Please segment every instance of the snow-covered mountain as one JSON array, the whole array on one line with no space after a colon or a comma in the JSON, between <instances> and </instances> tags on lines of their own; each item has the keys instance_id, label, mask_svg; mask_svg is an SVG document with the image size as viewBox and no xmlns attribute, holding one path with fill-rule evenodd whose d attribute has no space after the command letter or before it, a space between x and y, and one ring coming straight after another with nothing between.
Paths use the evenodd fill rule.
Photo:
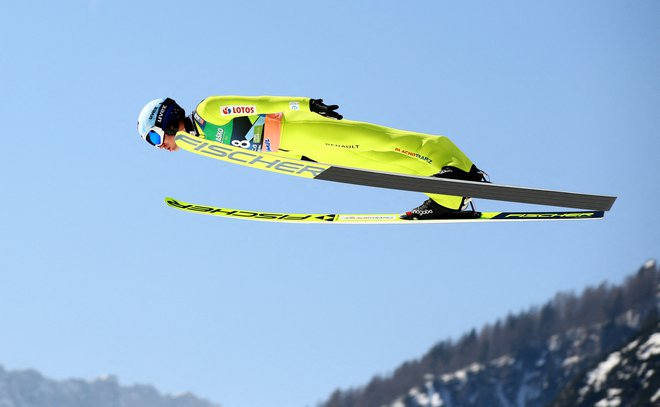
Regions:
<instances>
[{"instance_id":1,"label":"snow-covered mountain","mask_svg":"<svg viewBox=\"0 0 660 407\"><path fill-rule=\"evenodd\" d=\"M364 387L333 393L322 407L561 407L578 406L613 407L660 406L660 271L654 261L649 261L634 275L618 286L604 284L586 289L578 296L571 293L561 293L544 305L471 331L456 341L444 341L437 344L421 359L404 363L388 377L377 377ZM121 386L115 377L109 376L90 381L72 379L60 381L51 380L32 370L7 371L0 366L0 407L220 407L190 394L173 396L161 394L149 385Z\"/></svg>"},{"instance_id":2,"label":"snow-covered mountain","mask_svg":"<svg viewBox=\"0 0 660 407\"><path fill-rule=\"evenodd\" d=\"M552 407L578 407L587 406L606 407L629 406L660 406L660 323L652 329L647 329L623 347L606 355L597 365L575 379L559 396Z\"/></svg>"},{"instance_id":3,"label":"snow-covered mountain","mask_svg":"<svg viewBox=\"0 0 660 407\"><path fill-rule=\"evenodd\" d=\"M660 406L660 327L659 313L660 273L654 261L650 261L620 286L602 285L586 289L580 296L561 293L542 307L517 315L510 315L504 320L464 335L460 340L440 342L420 359L404 363L388 378L376 377L365 387L333 393L323 407L495 407L642 406Z\"/></svg>"},{"instance_id":4,"label":"snow-covered mountain","mask_svg":"<svg viewBox=\"0 0 660 407\"><path fill-rule=\"evenodd\" d=\"M34 370L7 371L0 366L0 407L218 407L220 406L198 398L190 393L174 396L160 394L152 386L136 385L127 387L120 385L114 376L108 376L91 381L75 380L54 381L46 378Z\"/></svg>"},{"instance_id":5,"label":"snow-covered mountain","mask_svg":"<svg viewBox=\"0 0 660 407\"><path fill-rule=\"evenodd\" d=\"M426 375L424 385L413 387L407 394L397 398L387 407L436 407L481 406L504 407L549 406L564 387L572 388L575 378L584 376L583 372L600 360L603 353L603 337L606 331L618 330L621 334L634 331L635 326L617 326L595 325L590 327L572 329L564 334L551 336L543 346L533 347L494 359L486 363L473 363L460 370L438 376ZM594 406L593 399L607 398L608 391L620 390L625 386L609 385L607 379L617 377L611 370L617 367L644 375L649 374L648 380L653 379L653 370L660 370L660 329L642 345L643 338L635 339L624 351L611 353L598 367L585 376L584 384L580 384L579 397L559 406ZM635 358L638 344L640 359ZM615 406L615 404L603 404L603 406Z\"/></svg>"}]
</instances>

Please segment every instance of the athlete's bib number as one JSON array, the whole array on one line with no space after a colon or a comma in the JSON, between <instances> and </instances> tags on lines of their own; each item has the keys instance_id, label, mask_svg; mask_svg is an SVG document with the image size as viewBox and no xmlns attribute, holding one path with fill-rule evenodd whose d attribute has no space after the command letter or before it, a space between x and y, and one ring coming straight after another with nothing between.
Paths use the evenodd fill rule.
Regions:
<instances>
[{"instance_id":1,"label":"athlete's bib number","mask_svg":"<svg viewBox=\"0 0 660 407\"><path fill-rule=\"evenodd\" d=\"M248 140L239 140L235 139L231 141L231 144L236 147L245 148L245 149L250 148L251 144Z\"/></svg>"}]
</instances>

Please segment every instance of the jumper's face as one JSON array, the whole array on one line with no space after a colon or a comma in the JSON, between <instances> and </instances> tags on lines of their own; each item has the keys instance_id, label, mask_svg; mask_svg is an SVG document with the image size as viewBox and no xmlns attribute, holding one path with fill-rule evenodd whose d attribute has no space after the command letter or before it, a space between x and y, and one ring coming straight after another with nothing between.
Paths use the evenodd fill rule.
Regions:
<instances>
[{"instance_id":1,"label":"jumper's face","mask_svg":"<svg viewBox=\"0 0 660 407\"><path fill-rule=\"evenodd\" d=\"M163 143L157 148L164 149L165 149L169 151L174 151L178 150L178 146L176 144L175 140L175 136L166 134L164 137Z\"/></svg>"}]
</instances>

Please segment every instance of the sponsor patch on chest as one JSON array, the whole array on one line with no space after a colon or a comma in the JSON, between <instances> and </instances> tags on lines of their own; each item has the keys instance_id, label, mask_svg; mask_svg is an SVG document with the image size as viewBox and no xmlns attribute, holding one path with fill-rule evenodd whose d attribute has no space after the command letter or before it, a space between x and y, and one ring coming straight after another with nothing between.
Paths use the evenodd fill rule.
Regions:
<instances>
[{"instance_id":1,"label":"sponsor patch on chest","mask_svg":"<svg viewBox=\"0 0 660 407\"><path fill-rule=\"evenodd\" d=\"M220 106L220 112L222 116L231 115L238 115L257 114L256 106L252 105L233 105L229 106Z\"/></svg>"}]
</instances>

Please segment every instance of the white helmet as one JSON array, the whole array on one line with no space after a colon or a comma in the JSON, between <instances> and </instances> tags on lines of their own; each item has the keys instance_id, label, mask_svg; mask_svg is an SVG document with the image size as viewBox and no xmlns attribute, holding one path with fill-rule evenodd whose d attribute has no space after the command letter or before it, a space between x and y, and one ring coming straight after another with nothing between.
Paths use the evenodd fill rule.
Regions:
<instances>
[{"instance_id":1,"label":"white helmet","mask_svg":"<svg viewBox=\"0 0 660 407\"><path fill-rule=\"evenodd\" d=\"M185 118L185 111L172 99L167 98L163 99L156 99L149 102L144 106L139 115L137 126L138 132L143 139L152 145L157 147L162 145L165 135L175 135L179 128L179 122Z\"/></svg>"}]
</instances>

